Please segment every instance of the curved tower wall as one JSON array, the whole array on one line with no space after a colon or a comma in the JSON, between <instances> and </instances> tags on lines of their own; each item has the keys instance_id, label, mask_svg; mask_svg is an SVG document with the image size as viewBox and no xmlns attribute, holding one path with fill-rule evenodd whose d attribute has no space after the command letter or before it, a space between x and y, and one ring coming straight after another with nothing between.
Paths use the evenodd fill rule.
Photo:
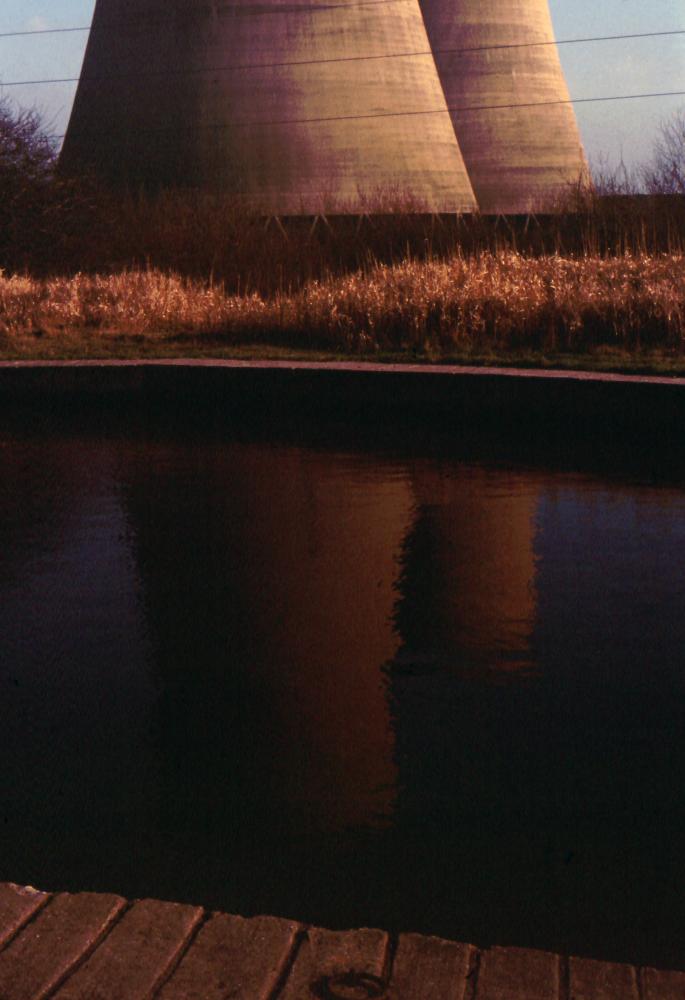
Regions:
<instances>
[{"instance_id":1,"label":"curved tower wall","mask_svg":"<svg viewBox=\"0 0 685 1000\"><path fill-rule=\"evenodd\" d=\"M419 211L472 211L474 199L432 56L382 58L392 53L430 50L418 0L398 0L392 3L327 2L315 0L295 5L287 0L256 4L241 0L228 4L207 0L177 0L165 7L159 0L98 0L62 159L66 170L89 166L112 181L133 184L176 184L225 191L260 209L286 214L368 210L375 201L407 202Z\"/></svg>"},{"instance_id":2,"label":"curved tower wall","mask_svg":"<svg viewBox=\"0 0 685 1000\"><path fill-rule=\"evenodd\" d=\"M524 213L554 208L561 194L585 172L586 162L572 105L554 104L485 110L467 110L490 105L533 105L570 99L556 45L548 0L419 0L458 140L481 212L488 214Z\"/></svg>"}]
</instances>

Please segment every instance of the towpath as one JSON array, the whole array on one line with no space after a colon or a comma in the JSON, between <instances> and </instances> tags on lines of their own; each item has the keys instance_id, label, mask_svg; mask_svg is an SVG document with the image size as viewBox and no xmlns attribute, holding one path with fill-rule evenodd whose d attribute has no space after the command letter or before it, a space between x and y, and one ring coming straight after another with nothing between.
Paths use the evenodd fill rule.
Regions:
<instances>
[{"instance_id":1,"label":"towpath","mask_svg":"<svg viewBox=\"0 0 685 1000\"><path fill-rule=\"evenodd\" d=\"M130 902L114 894L53 894L11 884L0 884L0 1000L217 1000L467 1000L681 1000L685 995L685 974L563 956L540 951L495 947L483 950L467 944L411 934L392 935L371 928L337 933L270 916L245 919L183 904L145 900Z\"/></svg>"}]
</instances>

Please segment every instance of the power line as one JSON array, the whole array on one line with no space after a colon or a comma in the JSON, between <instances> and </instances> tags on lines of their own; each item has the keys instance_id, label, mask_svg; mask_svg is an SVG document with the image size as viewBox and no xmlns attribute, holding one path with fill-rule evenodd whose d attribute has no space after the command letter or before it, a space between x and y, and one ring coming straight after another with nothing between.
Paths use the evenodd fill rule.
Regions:
<instances>
[{"instance_id":1,"label":"power line","mask_svg":"<svg viewBox=\"0 0 685 1000\"><path fill-rule=\"evenodd\" d=\"M87 26L82 26L42 29L20 30L5 32L0 33L0 38L6 38L66 33L79 33L91 31L91 25Z\"/></svg>"},{"instance_id":2,"label":"power line","mask_svg":"<svg viewBox=\"0 0 685 1000\"><path fill-rule=\"evenodd\" d=\"M298 5L297 10L301 11L306 9L309 13L334 9L375 6L404 2L411 2L411 0L349 0L343 3L328 3L324 5L318 4L307 7L303 4ZM92 23L86 26L72 26L53 28L29 29L0 32L0 38L21 37L40 35L71 33L90 32L93 27ZM144 25L152 28L169 22L175 16L173 11L162 18L155 20L149 18L123 21L119 20L103 24L99 21L97 26L118 27ZM262 9L252 10L231 9L231 16L247 17L277 14L292 13L292 8L287 5L275 5L269 8L265 5ZM188 13L180 15L184 20L188 20Z\"/></svg>"},{"instance_id":3,"label":"power line","mask_svg":"<svg viewBox=\"0 0 685 1000\"><path fill-rule=\"evenodd\" d=\"M136 130L136 134L156 134L170 132L209 130L217 131L231 128L254 127L270 127L286 125L298 125L403 117L414 117L450 113L461 114L485 111L504 110L610 102L685 96L685 90L678 91L643 93L637 94L604 96L548 101L507 104L480 105L457 107L453 106L437 109L389 112L377 112L366 114L322 117L316 118L235 122L188 126L182 130L175 126ZM64 139L66 134L54 134L49 137L56 140Z\"/></svg>"},{"instance_id":4,"label":"power line","mask_svg":"<svg viewBox=\"0 0 685 1000\"><path fill-rule=\"evenodd\" d=\"M527 43L511 43L483 46L451 48L438 48L409 52L383 53L371 55L347 56L334 58L258 63L235 64L230 66L202 67L192 70L185 69L135 73L135 78L152 78L160 76L193 75L205 73L232 72L239 70L265 69L336 63L359 62L401 58L424 57L439 55L477 53L477 52L576 44L685 35L685 29L678 30L599 36ZM5 87L31 86L76 83L82 79L88 82L95 82L132 77L131 73L90 77L72 77L9 81L0 81L0 88Z\"/></svg>"}]
</instances>

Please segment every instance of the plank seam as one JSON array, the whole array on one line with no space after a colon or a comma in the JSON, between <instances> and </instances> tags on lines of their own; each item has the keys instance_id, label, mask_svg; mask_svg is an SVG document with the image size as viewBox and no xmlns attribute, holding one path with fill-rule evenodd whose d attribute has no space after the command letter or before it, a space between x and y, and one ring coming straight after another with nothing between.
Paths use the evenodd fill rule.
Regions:
<instances>
[{"instance_id":1,"label":"plank seam","mask_svg":"<svg viewBox=\"0 0 685 1000\"><path fill-rule=\"evenodd\" d=\"M22 918L19 923L4 941L0 941L0 953L6 948L28 927L53 899L53 894L45 894L44 899L31 911Z\"/></svg>"},{"instance_id":2,"label":"plank seam","mask_svg":"<svg viewBox=\"0 0 685 1000\"><path fill-rule=\"evenodd\" d=\"M296 927L291 944L282 961L274 982L272 986L265 995L265 1000L278 1000L286 986L289 977L303 943L306 939L310 926L301 924Z\"/></svg>"},{"instance_id":3,"label":"plank seam","mask_svg":"<svg viewBox=\"0 0 685 1000\"><path fill-rule=\"evenodd\" d=\"M559 958L559 994L560 1000L571 1000L570 987L570 963L568 955L561 955Z\"/></svg>"},{"instance_id":4,"label":"plank seam","mask_svg":"<svg viewBox=\"0 0 685 1000\"><path fill-rule=\"evenodd\" d=\"M206 920L206 914L203 908L196 908L200 911L195 916L195 918L176 950L171 956L165 966L156 977L146 996L141 1000L151 1000L155 995L164 983L166 983L186 953L195 937L200 927Z\"/></svg>"},{"instance_id":5,"label":"plank seam","mask_svg":"<svg viewBox=\"0 0 685 1000\"><path fill-rule=\"evenodd\" d=\"M635 967L636 983L638 1000L646 1000L646 988L644 974L644 967Z\"/></svg>"},{"instance_id":6,"label":"plank seam","mask_svg":"<svg viewBox=\"0 0 685 1000\"><path fill-rule=\"evenodd\" d=\"M388 988L391 982L394 966L395 958L399 945L399 936L393 933L389 933L386 937L385 951L383 961L381 975Z\"/></svg>"},{"instance_id":7,"label":"plank seam","mask_svg":"<svg viewBox=\"0 0 685 1000\"><path fill-rule=\"evenodd\" d=\"M477 948L470 946L469 957L464 987L463 1000L477 1000L478 985L482 956L482 952Z\"/></svg>"},{"instance_id":8,"label":"plank seam","mask_svg":"<svg viewBox=\"0 0 685 1000\"><path fill-rule=\"evenodd\" d=\"M215 914L212 912L201 909L200 916L191 929L186 939L168 964L164 972L160 975L148 994L146 1000L154 1000L169 981L194 943L201 930Z\"/></svg>"},{"instance_id":9,"label":"plank seam","mask_svg":"<svg viewBox=\"0 0 685 1000\"><path fill-rule=\"evenodd\" d=\"M96 936L53 983L35 995L31 1000L49 1000L78 970L105 939L111 931L121 920L132 904L126 900L122 900L122 905L112 913Z\"/></svg>"}]
</instances>

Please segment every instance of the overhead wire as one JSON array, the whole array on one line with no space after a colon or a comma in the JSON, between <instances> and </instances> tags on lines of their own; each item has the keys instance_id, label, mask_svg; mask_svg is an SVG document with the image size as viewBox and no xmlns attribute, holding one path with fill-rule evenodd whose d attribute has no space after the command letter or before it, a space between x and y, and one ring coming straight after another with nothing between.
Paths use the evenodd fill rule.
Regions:
<instances>
[{"instance_id":1,"label":"overhead wire","mask_svg":"<svg viewBox=\"0 0 685 1000\"><path fill-rule=\"evenodd\" d=\"M135 78L141 77L170 76L307 65L315 65L456 54L515 49L680 36L685 35L685 29L672 29L663 31L629 33L529 42L519 42L449 48L435 48L410 52L385 53L320 59L238 64L230 66L202 67L195 70L169 70L135 74ZM267 126L311 124L395 117L406 117L448 113L463 114L481 111L511 110L519 108L530 108L685 96L685 91L671 91L555 100L551 101L448 107L433 109L333 116L315 118L221 123L214 125L190 126L191 129L216 129ZM131 77L131 73L117 76L71 77L0 81L0 88L77 83L81 80L95 82ZM0 38L90 31L90 26L82 26L36 29L0 33ZM405 1L401 0L349 0L345 3L318 5L312 9L319 11L360 6L364 7ZM290 13L292 9L288 4L272 8L240 12L244 14L274 13ZM140 130L147 132L175 131L177 127ZM50 136L55 140L64 139L64 134Z\"/></svg>"},{"instance_id":2,"label":"overhead wire","mask_svg":"<svg viewBox=\"0 0 685 1000\"><path fill-rule=\"evenodd\" d=\"M535 102L465 106L461 107L447 106L442 108L389 112L376 112L364 114L329 116L316 118L223 122L214 124L192 125L182 129L177 126L133 130L138 134L156 134L170 132L209 130L215 131L233 128L252 127L271 127L285 125L302 125L387 118L412 117L450 113L454 114L499 110L521 109L607 102L662 98L685 96L685 90L675 91L603 96ZM48 137L57 140L65 138L65 134L54 134Z\"/></svg>"},{"instance_id":3,"label":"overhead wire","mask_svg":"<svg viewBox=\"0 0 685 1000\"><path fill-rule=\"evenodd\" d=\"M360 7L378 6L404 2L413 2L413 0L347 0L348 2L305 5L301 3L297 3L297 11L307 9L310 13L334 9ZM89 32L93 26L92 22L90 25L58 27L52 28L20 29L0 33L0 38L67 33ZM131 20L118 20L110 22L113 27L145 25L153 28L166 23L178 12L184 21L193 16L197 17L205 12L200 11L182 12L166 10L162 16L156 19L150 18ZM294 7L290 4L275 4L271 6L264 4L258 9L241 9L231 5L231 16L266 16L274 14L291 14Z\"/></svg>"},{"instance_id":4,"label":"overhead wire","mask_svg":"<svg viewBox=\"0 0 685 1000\"><path fill-rule=\"evenodd\" d=\"M197 75L207 73L232 72L240 70L283 68L287 67L385 60L399 58L426 57L451 54L463 54L502 50L588 43L685 35L685 28L663 32L650 32L610 35L536 42L506 43L483 46L469 46L449 48L435 48L410 52L384 53L335 57L336 58L279 61L268 63L249 63L188 69L153 71L143 71L135 74L135 78L153 78L159 76ZM118 75L107 74L85 77L77 76L69 77L0 81L0 87L38 86L77 83L81 80L95 82L113 79L124 79L132 75L127 73Z\"/></svg>"}]
</instances>

